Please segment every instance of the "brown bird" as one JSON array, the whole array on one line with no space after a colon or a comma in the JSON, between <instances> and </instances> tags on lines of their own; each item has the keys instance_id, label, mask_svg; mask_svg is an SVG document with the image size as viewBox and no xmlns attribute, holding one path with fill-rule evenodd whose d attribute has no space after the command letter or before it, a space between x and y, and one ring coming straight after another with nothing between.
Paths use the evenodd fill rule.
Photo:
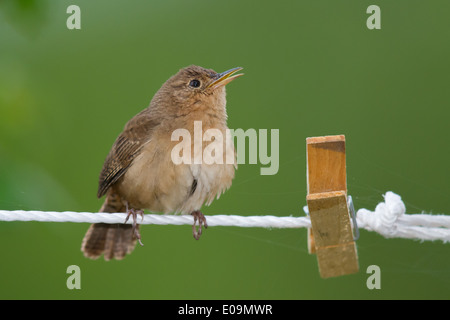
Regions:
<instances>
[{"instance_id":1,"label":"brown bird","mask_svg":"<svg viewBox=\"0 0 450 320\"><path fill-rule=\"evenodd\" d=\"M194 216L193 233L195 239L199 239L202 232L202 226L207 227L206 219L200 210L203 204L208 205L230 187L234 176L236 164L225 160L221 163L198 163L194 161L195 139L191 139L191 153L188 158L193 160L189 163L175 164L171 156L173 148L181 142L172 140L172 133L177 129L185 129L194 137L194 121L201 121L202 134L209 129L219 129L225 138L227 129L226 96L225 85L241 75L235 73L243 68L234 68L218 74L213 70L191 65L181 70L166 81L153 97L149 106L131 119L125 126L123 132L119 135L106 158L99 179L98 197L107 196L99 212L127 212L127 221L130 215L133 219L133 225L95 223L90 226L83 240L81 249L86 257L95 259L103 254L106 260L123 258L134 249L137 239L142 244L137 221L137 214L143 215L143 210L168 214L190 214ZM232 139L223 139L223 160L230 152L235 160L235 151ZM202 152L209 144L203 142Z\"/></svg>"}]
</instances>

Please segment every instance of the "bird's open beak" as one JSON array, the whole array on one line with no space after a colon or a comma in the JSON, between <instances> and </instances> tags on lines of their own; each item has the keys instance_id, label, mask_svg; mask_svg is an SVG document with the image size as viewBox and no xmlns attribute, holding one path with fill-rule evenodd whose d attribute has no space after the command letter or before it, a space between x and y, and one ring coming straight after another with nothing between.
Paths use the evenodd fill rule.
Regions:
<instances>
[{"instance_id":1,"label":"bird's open beak","mask_svg":"<svg viewBox=\"0 0 450 320\"><path fill-rule=\"evenodd\" d=\"M207 88L211 88L215 89L221 86L223 86L227 84L233 80L243 75L242 73L233 75L235 73L243 69L242 67L238 67L231 69L221 73L217 74L216 79L211 82L208 86Z\"/></svg>"}]
</instances>

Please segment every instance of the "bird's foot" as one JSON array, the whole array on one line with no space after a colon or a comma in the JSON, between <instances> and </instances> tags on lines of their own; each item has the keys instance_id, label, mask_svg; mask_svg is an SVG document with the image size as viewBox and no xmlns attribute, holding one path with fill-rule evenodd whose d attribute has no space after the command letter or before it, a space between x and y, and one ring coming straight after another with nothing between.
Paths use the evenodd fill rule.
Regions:
<instances>
[{"instance_id":1,"label":"bird's foot","mask_svg":"<svg viewBox=\"0 0 450 320\"><path fill-rule=\"evenodd\" d=\"M142 247L143 245L143 244L141 240L141 236L139 230L137 226L137 217L138 213L141 217L143 222L144 216L144 211L140 209L132 209L134 208L128 209L128 205L127 207L127 216L124 223L126 223L130 217L131 215L133 219L132 228L134 235L139 242Z\"/></svg>"},{"instance_id":2,"label":"bird's foot","mask_svg":"<svg viewBox=\"0 0 450 320\"><path fill-rule=\"evenodd\" d=\"M202 233L202 225L206 228L208 227L205 216L203 215L201 211L197 210L191 213L191 214L194 218L194 223L192 227L193 229L193 235L196 240L200 240L199 239ZM197 219L198 221L198 230L196 227Z\"/></svg>"}]
</instances>

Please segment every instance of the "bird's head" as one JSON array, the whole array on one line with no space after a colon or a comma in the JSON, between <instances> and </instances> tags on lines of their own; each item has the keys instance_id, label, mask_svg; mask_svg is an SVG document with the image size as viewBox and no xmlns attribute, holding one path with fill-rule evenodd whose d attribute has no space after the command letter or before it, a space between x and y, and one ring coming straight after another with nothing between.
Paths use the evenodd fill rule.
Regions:
<instances>
[{"instance_id":1,"label":"bird's head","mask_svg":"<svg viewBox=\"0 0 450 320\"><path fill-rule=\"evenodd\" d=\"M207 69L199 66L192 65L182 69L164 83L159 92L170 105L177 109L177 113L182 113L204 108L225 108L225 85L244 74L235 74L243 68L237 67L224 72L218 73L211 69Z\"/></svg>"}]
</instances>

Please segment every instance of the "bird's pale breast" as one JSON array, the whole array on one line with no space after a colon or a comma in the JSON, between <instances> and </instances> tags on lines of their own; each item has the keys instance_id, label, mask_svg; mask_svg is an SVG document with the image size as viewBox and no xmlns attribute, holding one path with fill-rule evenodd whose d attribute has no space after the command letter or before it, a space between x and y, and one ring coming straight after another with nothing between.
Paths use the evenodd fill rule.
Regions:
<instances>
[{"instance_id":1,"label":"bird's pale breast","mask_svg":"<svg viewBox=\"0 0 450 320\"><path fill-rule=\"evenodd\" d=\"M194 211L200 209L203 204L209 205L212 201L230 187L234 177L235 163L226 163L226 154L235 161L235 152L232 140L224 138L224 160L222 164L218 163L208 164L204 161L200 164L193 164L193 152L191 164L176 164L172 161L171 154L172 148L179 142L170 140L170 134L154 135L151 140L144 146L142 151L133 161L126 174L114 187L128 202L131 207L147 209L152 212L189 214ZM202 152L208 145L207 141L202 143ZM192 153L194 150L194 141L192 140ZM225 127L221 131L225 135ZM193 189L194 179L197 180Z\"/></svg>"}]
</instances>

